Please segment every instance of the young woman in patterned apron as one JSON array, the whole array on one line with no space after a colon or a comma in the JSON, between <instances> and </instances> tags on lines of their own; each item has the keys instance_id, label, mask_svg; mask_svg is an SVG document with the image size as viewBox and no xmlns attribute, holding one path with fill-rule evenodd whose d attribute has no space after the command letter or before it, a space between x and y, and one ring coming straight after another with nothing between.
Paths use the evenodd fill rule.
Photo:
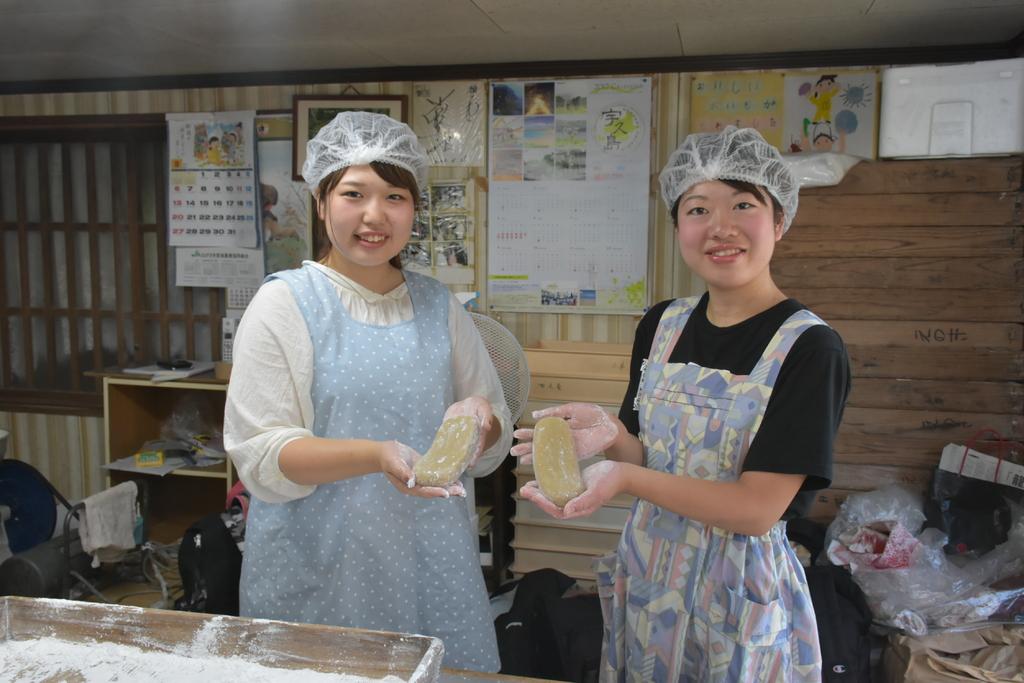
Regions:
<instances>
[{"instance_id":1,"label":"young woman in patterned apron","mask_svg":"<svg viewBox=\"0 0 1024 683\"><path fill-rule=\"evenodd\" d=\"M830 484L832 447L849 388L849 362L842 340L828 325L774 285L769 266L775 245L791 224L797 208L798 185L779 153L754 130L729 127L719 133L689 135L671 157L660 177L663 198L671 213L679 249L687 265L708 284L704 296L665 301L653 307L640 322L634 343L630 386L617 419L593 404L567 404L535 413L535 417L554 415L568 419L581 460L603 451L608 458L584 469L585 492L560 509L544 498L533 481L520 493L558 519L589 515L618 493L637 496L616 552L595 563L605 619L602 679L613 681L821 681L821 662L816 623L802 567L787 542L784 519L803 510L805 495ZM532 432L520 429L513 454L530 459Z\"/></svg>"},{"instance_id":2,"label":"young woman in patterned apron","mask_svg":"<svg viewBox=\"0 0 1024 683\"><path fill-rule=\"evenodd\" d=\"M463 495L470 478L493 472L507 452L511 439L510 417L496 373L473 323L446 287L434 279L401 269L399 254L410 238L419 191L427 181L428 159L411 128L380 114L345 111L309 141L303 173L324 224L321 260L270 276L254 297L239 325L225 415L225 442L239 475L254 497L249 511L240 592L241 613L246 616L432 635L444 641L444 666L492 672L499 668L496 638L478 558L477 536ZM413 462L428 449L444 416L474 415L483 430L480 449L461 481L446 488L411 486Z\"/></svg>"}]
</instances>

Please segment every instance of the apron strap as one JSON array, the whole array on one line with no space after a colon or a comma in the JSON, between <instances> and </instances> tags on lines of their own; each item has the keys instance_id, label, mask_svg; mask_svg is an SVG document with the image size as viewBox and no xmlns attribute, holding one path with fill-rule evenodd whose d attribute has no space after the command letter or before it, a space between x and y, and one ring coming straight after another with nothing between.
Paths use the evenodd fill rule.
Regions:
<instances>
[{"instance_id":1,"label":"apron strap","mask_svg":"<svg viewBox=\"0 0 1024 683\"><path fill-rule=\"evenodd\" d=\"M699 301L700 296L676 299L665 309L660 319L649 356L650 362L661 363L667 363L690 316Z\"/></svg>"}]
</instances>

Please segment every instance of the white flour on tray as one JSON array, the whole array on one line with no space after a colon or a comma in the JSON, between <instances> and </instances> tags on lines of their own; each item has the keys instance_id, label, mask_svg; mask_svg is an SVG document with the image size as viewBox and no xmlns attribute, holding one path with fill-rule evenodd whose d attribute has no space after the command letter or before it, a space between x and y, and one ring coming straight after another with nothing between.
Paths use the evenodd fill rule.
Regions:
<instances>
[{"instance_id":1,"label":"white flour on tray","mask_svg":"<svg viewBox=\"0 0 1024 683\"><path fill-rule=\"evenodd\" d=\"M108 683L112 682L193 683L236 680L248 683L362 683L373 681L404 683L404 679L398 677L370 678L355 675L275 668L238 658L199 657L143 650L133 646L101 642L84 644L47 636L28 640L9 640L0 642L0 680L11 683Z\"/></svg>"}]
</instances>

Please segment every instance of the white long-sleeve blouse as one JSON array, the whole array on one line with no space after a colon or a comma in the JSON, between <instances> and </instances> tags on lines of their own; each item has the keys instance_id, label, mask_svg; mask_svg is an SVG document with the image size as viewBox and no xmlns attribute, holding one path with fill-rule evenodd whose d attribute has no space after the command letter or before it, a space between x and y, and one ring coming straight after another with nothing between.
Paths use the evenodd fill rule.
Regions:
<instances>
[{"instance_id":1,"label":"white long-sleeve blouse","mask_svg":"<svg viewBox=\"0 0 1024 683\"><path fill-rule=\"evenodd\" d=\"M316 486L299 484L287 479L279 468L279 454L286 444L298 438L311 437L314 417L311 395L314 353L304 319L287 283L274 279L258 289L241 320L234 340L232 372L227 394L224 424L224 443L241 479L251 493L266 502L283 502L309 496ZM476 395L488 399L501 426L501 438L482 454L467 474L477 478L493 472L508 453L512 438L511 417L495 370L470 317L454 297L450 295L448 322L451 345L453 389L455 401ZM378 294L327 267L312 263L328 276L346 310L356 321L381 326L393 325L413 318L412 302L405 283L385 294Z\"/></svg>"}]
</instances>

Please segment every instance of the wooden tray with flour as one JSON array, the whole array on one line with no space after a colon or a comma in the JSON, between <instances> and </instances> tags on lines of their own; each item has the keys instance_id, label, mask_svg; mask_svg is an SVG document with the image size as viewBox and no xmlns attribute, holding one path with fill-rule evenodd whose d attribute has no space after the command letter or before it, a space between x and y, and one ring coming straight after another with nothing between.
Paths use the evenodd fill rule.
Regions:
<instances>
[{"instance_id":1,"label":"wooden tray with flour","mask_svg":"<svg viewBox=\"0 0 1024 683\"><path fill-rule=\"evenodd\" d=\"M444 648L439 638L346 628L51 599L0 597L0 681L72 681L76 683L137 679L182 682L220 680L327 683L375 680L424 683L438 681Z\"/></svg>"}]
</instances>

